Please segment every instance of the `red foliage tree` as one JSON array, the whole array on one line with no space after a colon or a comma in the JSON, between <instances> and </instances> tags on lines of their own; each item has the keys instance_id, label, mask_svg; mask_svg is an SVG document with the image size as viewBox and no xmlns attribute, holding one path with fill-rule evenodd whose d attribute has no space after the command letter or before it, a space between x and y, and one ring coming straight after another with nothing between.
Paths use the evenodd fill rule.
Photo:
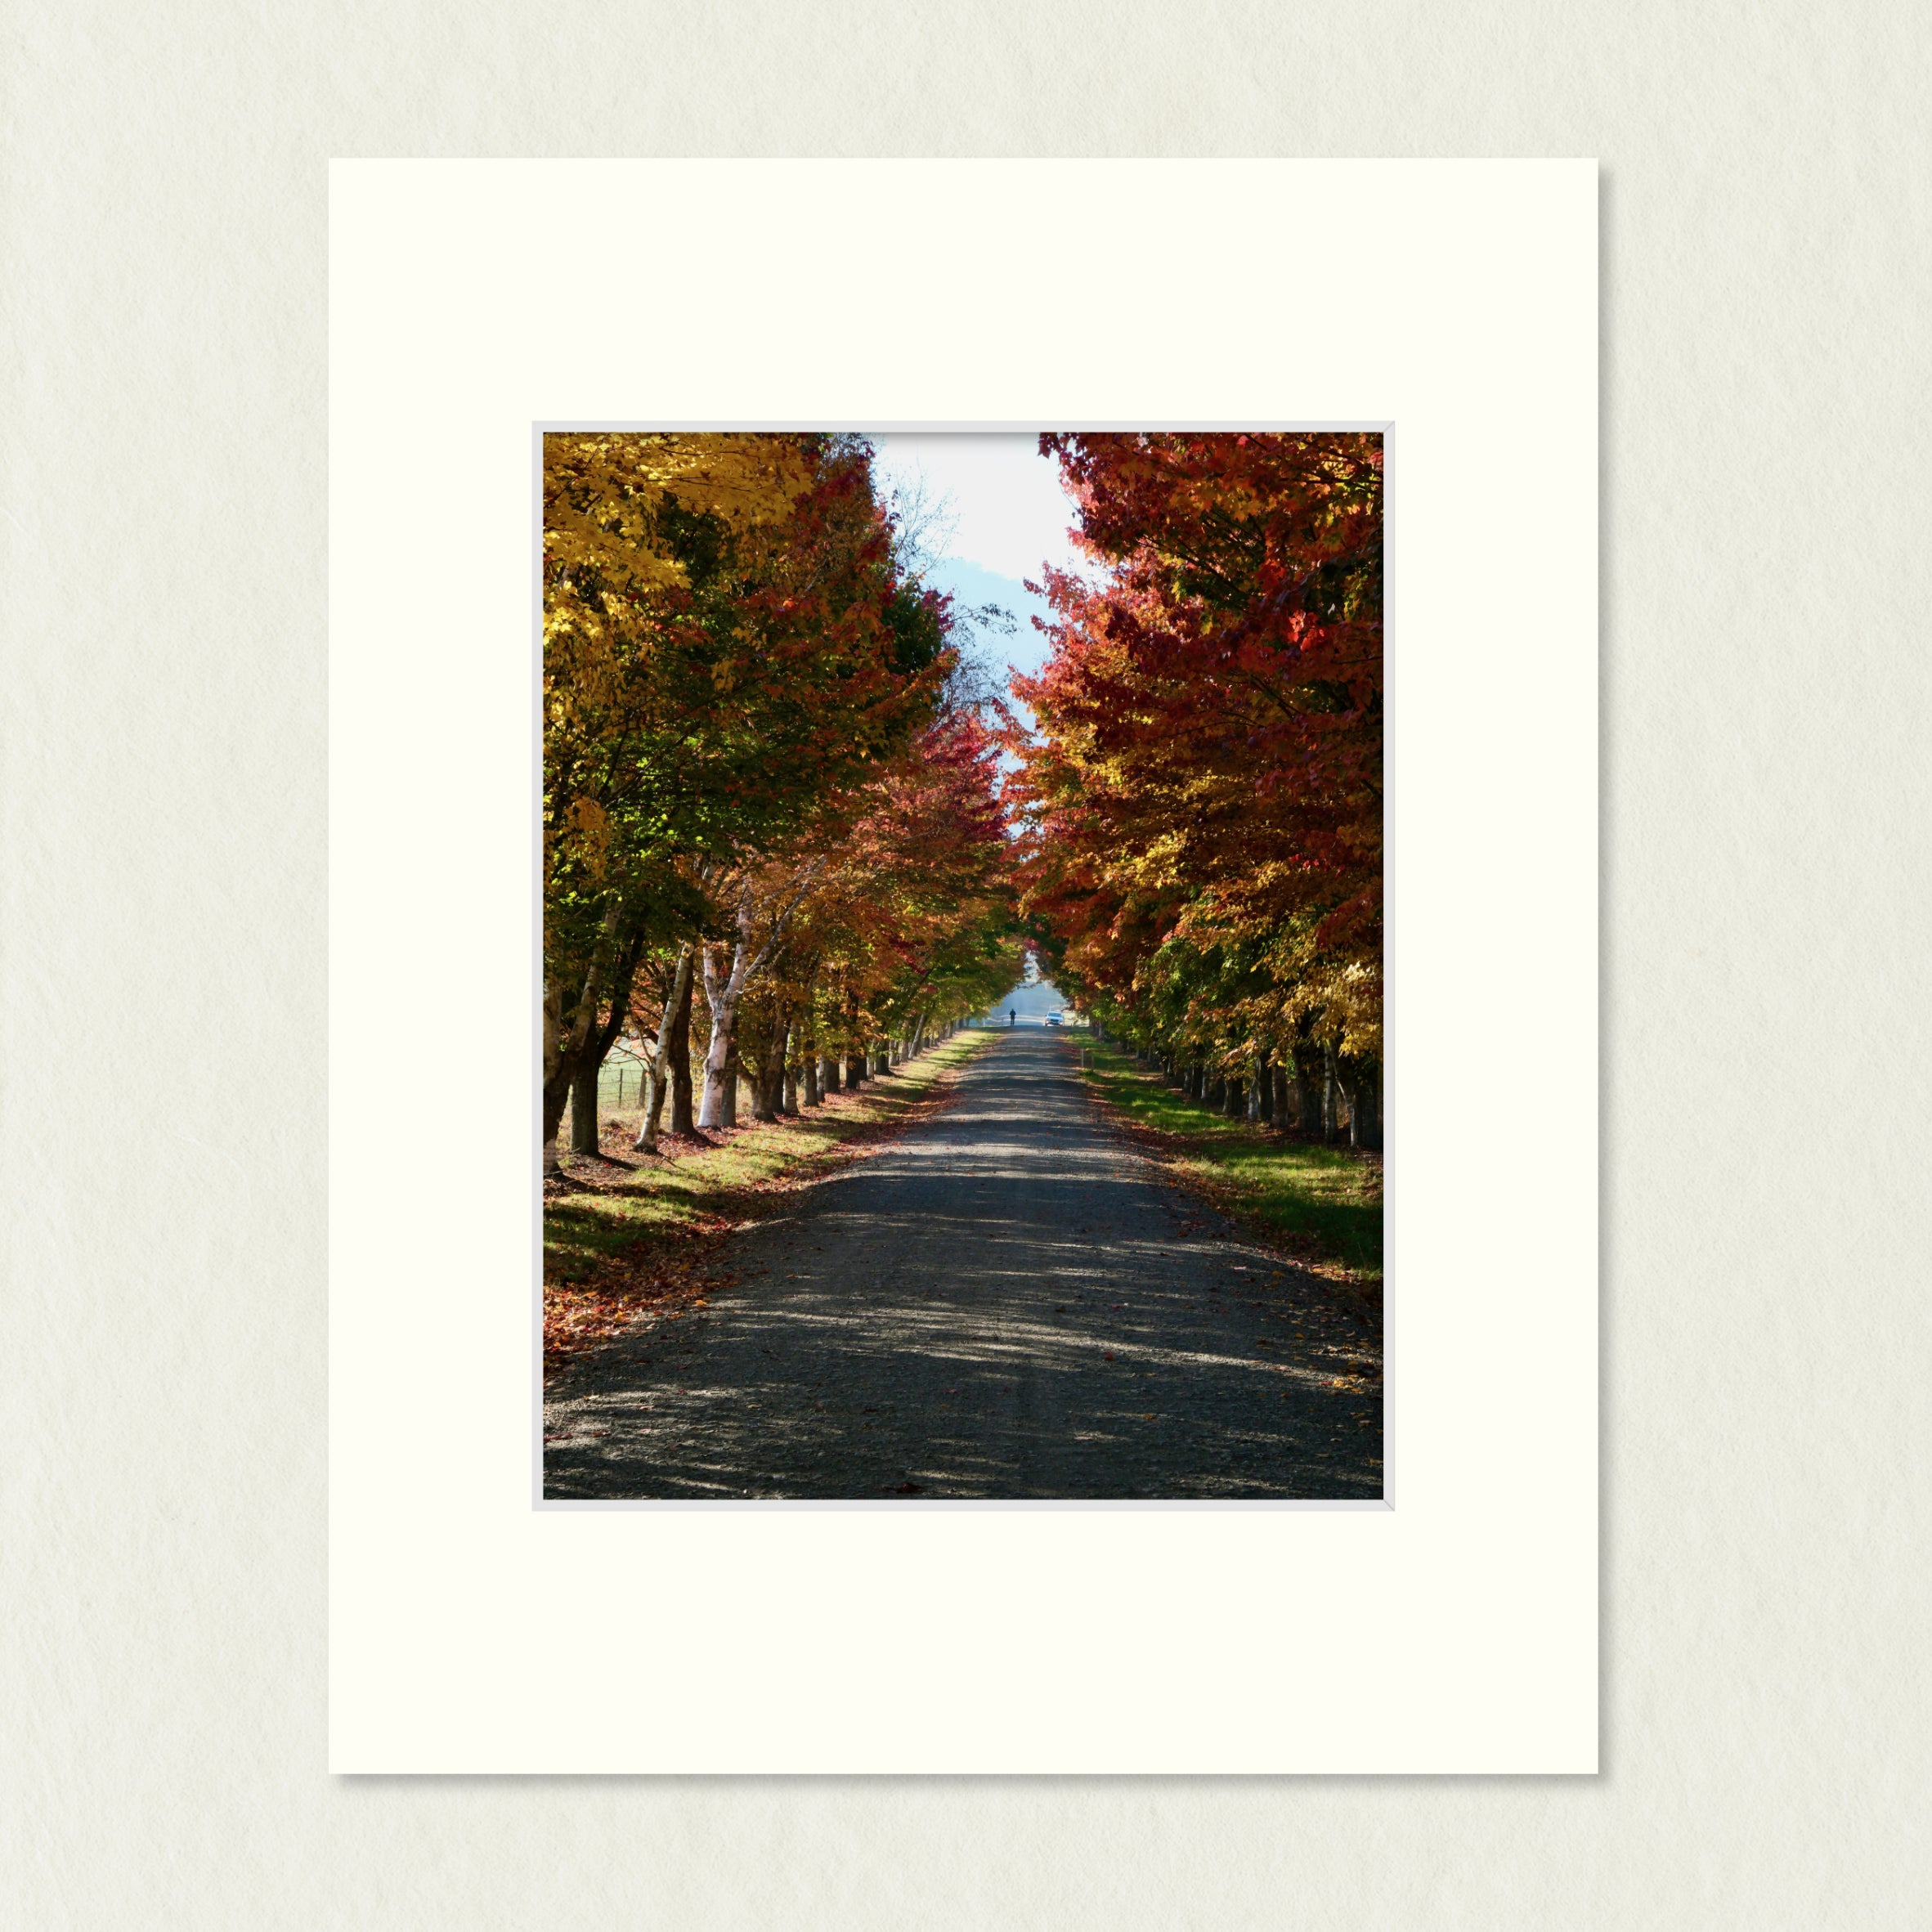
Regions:
<instances>
[{"instance_id":1,"label":"red foliage tree","mask_svg":"<svg viewBox=\"0 0 1932 1932\"><path fill-rule=\"evenodd\" d=\"M1039 721L1037 737L1015 737L1031 820L1024 903L1054 933L1062 972L1132 1010L1149 990L1151 962L1177 944L1239 957L1247 980L1222 1045L1232 1055L1316 1035L1356 1064L1374 1062L1380 1049L1383 661L1383 449L1374 434L1064 435L1043 437L1078 507L1083 546L1105 572L1098 585L1049 572L1045 588L1057 614L1054 655L1041 674L1014 686Z\"/></svg>"}]
</instances>

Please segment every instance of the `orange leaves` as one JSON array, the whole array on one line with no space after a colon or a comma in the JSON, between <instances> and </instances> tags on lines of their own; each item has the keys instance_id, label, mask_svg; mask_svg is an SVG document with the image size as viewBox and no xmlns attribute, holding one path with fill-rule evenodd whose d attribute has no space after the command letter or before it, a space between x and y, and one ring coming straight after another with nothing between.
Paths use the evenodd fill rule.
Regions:
<instances>
[{"instance_id":1,"label":"orange leaves","mask_svg":"<svg viewBox=\"0 0 1932 1932\"><path fill-rule=\"evenodd\" d=\"M1069 968L1083 983L1131 1000L1146 961L1170 936L1184 934L1193 945L1266 949L1292 929L1332 962L1379 974L1382 727L1382 445L1372 434L1267 433L1044 437L1078 504L1087 548L1110 570L1100 585L1050 576L1047 590L1058 616L1053 656L1038 676L1015 684L1039 721L1037 740L1015 739L1029 821L1022 903L1054 930Z\"/></svg>"},{"instance_id":2,"label":"orange leaves","mask_svg":"<svg viewBox=\"0 0 1932 1932\"><path fill-rule=\"evenodd\" d=\"M854 1021L861 1031L880 1030L934 1006L954 1015L1006 987L953 988L975 962L982 966L1011 917L1009 846L998 783L998 743L977 718L962 713L937 722L849 797L843 831L802 921L837 980L841 997L857 1001Z\"/></svg>"}]
</instances>

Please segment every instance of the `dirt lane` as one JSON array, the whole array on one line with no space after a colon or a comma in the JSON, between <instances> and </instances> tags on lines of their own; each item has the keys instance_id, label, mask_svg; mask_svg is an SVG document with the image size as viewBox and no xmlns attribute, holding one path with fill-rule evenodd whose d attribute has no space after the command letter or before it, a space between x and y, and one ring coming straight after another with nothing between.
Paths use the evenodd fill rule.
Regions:
<instances>
[{"instance_id":1,"label":"dirt lane","mask_svg":"<svg viewBox=\"0 0 1932 1932\"><path fill-rule=\"evenodd\" d=\"M568 1370L545 1407L545 1495L581 1498L1376 1498L1383 1490L1379 1335L1352 1302L1317 1279L1288 1267L1178 1192L1102 1122L1075 1073L1075 1041L1051 1030L1002 1033L966 1068L956 1103L881 1154L809 1190L798 1213L744 1235L733 1257L741 1276L699 1316L608 1347Z\"/></svg>"}]
</instances>

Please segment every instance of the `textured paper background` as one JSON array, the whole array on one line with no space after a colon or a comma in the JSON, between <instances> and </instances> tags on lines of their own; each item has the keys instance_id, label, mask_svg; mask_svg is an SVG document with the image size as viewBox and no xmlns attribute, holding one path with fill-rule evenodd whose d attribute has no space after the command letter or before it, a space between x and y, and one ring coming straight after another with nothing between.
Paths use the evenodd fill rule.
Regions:
<instances>
[{"instance_id":1,"label":"textured paper background","mask_svg":"<svg viewBox=\"0 0 1932 1932\"><path fill-rule=\"evenodd\" d=\"M11 8L0 61L0 1074L14 1371L0 1473L7 1608L0 1900L26 1925L1901 1925L1932 1895L1925 1649L1926 29L1898 6ZM330 1782L324 1764L324 162L331 153L1596 153L1605 158L1606 1143L1604 1775L1593 1781L971 1783ZM1533 1041L1496 1046L1535 1132Z\"/></svg>"}]
</instances>

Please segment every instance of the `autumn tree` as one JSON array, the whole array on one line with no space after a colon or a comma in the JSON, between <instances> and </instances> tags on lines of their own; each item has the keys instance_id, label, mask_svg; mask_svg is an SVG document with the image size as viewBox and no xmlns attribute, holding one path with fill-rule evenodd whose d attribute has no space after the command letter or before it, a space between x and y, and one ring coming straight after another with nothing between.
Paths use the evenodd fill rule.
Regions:
<instances>
[{"instance_id":1,"label":"autumn tree","mask_svg":"<svg viewBox=\"0 0 1932 1932\"><path fill-rule=\"evenodd\" d=\"M1038 729L1011 734L1029 822L1024 898L1060 980L1169 1062L1211 1066L1223 1087L1273 1094L1275 1065L1321 1053L1347 1073L1358 1138L1374 1142L1381 1041L1382 750L1382 447L1373 434L1065 435L1042 437L1042 452L1057 455L1099 580L1048 572L1055 652L1039 677L1015 680Z\"/></svg>"},{"instance_id":2,"label":"autumn tree","mask_svg":"<svg viewBox=\"0 0 1932 1932\"><path fill-rule=\"evenodd\" d=\"M856 439L806 435L553 435L545 437L544 1135L549 1156L572 1085L590 1104L579 1111L579 1139L594 1141L596 1071L630 1015L630 986L646 954L738 921L738 906L708 898L706 881L742 882L761 855L785 844L818 809L890 757L930 715L948 673L940 601L904 582L894 568L890 525L872 495L868 451Z\"/></svg>"}]
</instances>

